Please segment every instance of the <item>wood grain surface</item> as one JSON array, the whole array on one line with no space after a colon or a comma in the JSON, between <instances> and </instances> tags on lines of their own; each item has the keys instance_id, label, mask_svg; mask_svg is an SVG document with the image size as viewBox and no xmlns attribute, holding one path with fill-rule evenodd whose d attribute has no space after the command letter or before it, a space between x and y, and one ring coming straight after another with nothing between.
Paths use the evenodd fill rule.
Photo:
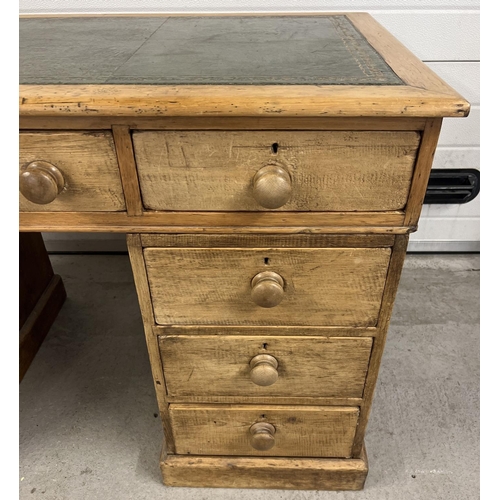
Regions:
<instances>
[{"instance_id":1,"label":"wood grain surface","mask_svg":"<svg viewBox=\"0 0 500 500\"><path fill-rule=\"evenodd\" d=\"M125 211L125 204L113 139L110 132L54 132L21 132L19 136L19 164L20 168L36 160L43 160L56 166L61 172L64 178L65 186L63 190L54 201L46 205L32 203L20 195L19 208L20 212L70 212L77 211L92 212Z\"/></svg>"},{"instance_id":2,"label":"wood grain surface","mask_svg":"<svg viewBox=\"0 0 500 500\"><path fill-rule=\"evenodd\" d=\"M468 116L471 105L366 13L337 13L317 16L162 16L26 19L21 21L20 168L36 161L54 165L65 181L53 192L30 197L47 205L30 203L20 196L20 230L25 231L93 231L126 232L165 440L160 466L166 484L174 486L348 490L362 489L368 471L364 439L409 234L416 229L443 116ZM43 187L44 173L33 166L24 179ZM60 282L50 284L62 300L64 291ZM31 314L24 324L24 329L35 323ZM234 33L223 26L240 27Z\"/></svg>"},{"instance_id":3,"label":"wood grain surface","mask_svg":"<svg viewBox=\"0 0 500 500\"><path fill-rule=\"evenodd\" d=\"M179 247L208 248L212 247L233 248L249 247L254 248L265 247L288 248L315 247L313 248L346 247L350 248L389 247L393 247L395 235L371 234L349 235L325 235L303 234L278 235L228 234L200 234L196 235L186 234L140 234L142 247Z\"/></svg>"},{"instance_id":4,"label":"wood grain surface","mask_svg":"<svg viewBox=\"0 0 500 500\"><path fill-rule=\"evenodd\" d=\"M169 409L176 445L176 453L182 455L212 455L310 457L350 457L353 438L358 418L358 408L317 406L303 407L272 405L204 405L170 404ZM275 427L275 447L266 451L257 451L250 444L250 426L257 422L269 422Z\"/></svg>"},{"instance_id":5,"label":"wood grain surface","mask_svg":"<svg viewBox=\"0 0 500 500\"><path fill-rule=\"evenodd\" d=\"M45 247L41 233L19 233L19 328L21 328L34 308L54 275L51 263Z\"/></svg>"},{"instance_id":6,"label":"wood grain surface","mask_svg":"<svg viewBox=\"0 0 500 500\"><path fill-rule=\"evenodd\" d=\"M313 397L362 397L372 342L372 338L279 337L201 336L176 336L159 336L159 346L169 396L209 395L232 396L241 396L243 402L248 396ZM261 354L270 355L278 361L278 379L274 384L264 387L254 384L250 377L250 362L253 357Z\"/></svg>"},{"instance_id":7,"label":"wood grain surface","mask_svg":"<svg viewBox=\"0 0 500 500\"><path fill-rule=\"evenodd\" d=\"M332 117L317 116L313 117L289 117L271 116L237 117L198 116L158 117L78 116L66 116L62 115L53 117L19 116L19 125L21 129L69 129L73 130L80 129L94 130L103 129L110 129L114 126L123 125L133 130L324 130L363 130L367 131L380 130L384 131L393 130L409 131L414 130L424 130L426 119L417 117L404 117L390 118L380 117L374 118L366 117L360 118Z\"/></svg>"},{"instance_id":8,"label":"wood grain surface","mask_svg":"<svg viewBox=\"0 0 500 500\"><path fill-rule=\"evenodd\" d=\"M20 85L20 116L54 117L58 116L129 117L181 117L210 116L263 117L267 116L298 117L308 117L321 115L325 117L463 117L469 115L470 105L464 98L409 86L339 85L293 85L289 86L275 85L268 86L248 85L183 85L179 86L139 85Z\"/></svg>"},{"instance_id":9,"label":"wood grain surface","mask_svg":"<svg viewBox=\"0 0 500 500\"><path fill-rule=\"evenodd\" d=\"M400 235L396 240L391 258L381 306L379 326L379 335L374 339L374 343L365 385L364 398L360 411L360 417L353 445L353 456L357 457L361 456L366 428L367 426L373 400L379 371L381 363L391 316L405 259L408 242L408 235Z\"/></svg>"},{"instance_id":10,"label":"wood grain surface","mask_svg":"<svg viewBox=\"0 0 500 500\"><path fill-rule=\"evenodd\" d=\"M153 132L134 132L133 139L144 206L153 210L252 211L267 210L256 201L253 194L253 179L258 170L267 165L282 166L291 177L292 191L289 201L278 209L284 211L383 211L400 210L405 206L413 173L413 168L420 137L417 132L337 132L277 132L157 131Z\"/></svg>"},{"instance_id":11,"label":"wood grain surface","mask_svg":"<svg viewBox=\"0 0 500 500\"><path fill-rule=\"evenodd\" d=\"M167 450L171 453L175 453L175 444L170 423L168 411L168 403L166 399L166 385L163 373L158 343L157 338L152 329L154 320L144 259L139 235L129 234L127 237L127 245L137 294L144 328L145 337L158 406L161 417L165 440Z\"/></svg>"},{"instance_id":12,"label":"wood grain surface","mask_svg":"<svg viewBox=\"0 0 500 500\"><path fill-rule=\"evenodd\" d=\"M59 275L54 275L51 263L44 244L41 233L19 233L19 377L21 382L63 304L66 297L65 287Z\"/></svg>"},{"instance_id":13,"label":"wood grain surface","mask_svg":"<svg viewBox=\"0 0 500 500\"><path fill-rule=\"evenodd\" d=\"M133 148L129 126L115 125L112 128L118 162L128 215L133 216L137 216L142 214L142 203Z\"/></svg>"},{"instance_id":14,"label":"wood grain surface","mask_svg":"<svg viewBox=\"0 0 500 500\"><path fill-rule=\"evenodd\" d=\"M66 212L20 212L19 217L20 230L31 232L89 232L150 233L199 234L203 233L214 234L387 234L405 234L415 230L415 227L403 226L404 213L400 211L393 212L343 212L326 213L310 212L156 212L146 212L139 216L129 216L124 212Z\"/></svg>"},{"instance_id":15,"label":"wood grain surface","mask_svg":"<svg viewBox=\"0 0 500 500\"><path fill-rule=\"evenodd\" d=\"M329 117L425 117L468 116L470 104L441 80L371 17L364 13L349 13L347 22L338 22L347 13L324 13L316 16L202 16L150 17L65 18L59 19L23 19L21 25L21 80L20 99L20 116L145 117L236 116ZM254 28L221 34L214 25L242 25ZM205 33L203 45L188 49L190 32L193 40ZM241 41L248 37L248 43L220 43L225 36ZM257 57L260 71L256 73L248 62ZM195 30L171 30L181 25L196 26ZM115 43L102 43L101 38L111 34ZM300 37L286 40L285 33L300 33ZM86 26L93 26L94 37L88 37ZM340 32L341 43L332 50L335 39ZM74 59L83 61L75 71ZM62 24L73 27L56 30ZM174 79L169 71L176 68ZM45 40L42 51L39 39ZM274 29L285 24L287 29ZM70 64L63 63L69 57Z\"/></svg>"},{"instance_id":16,"label":"wood grain surface","mask_svg":"<svg viewBox=\"0 0 500 500\"><path fill-rule=\"evenodd\" d=\"M232 326L210 325L174 325L164 326L159 325L153 326L153 330L157 336L176 335L207 335L211 336L215 335L264 336L270 335L281 336L310 336L333 337L376 337L379 333L379 327L348 327L326 326L275 326L271 325L259 326L248 326L244 325Z\"/></svg>"},{"instance_id":17,"label":"wood grain surface","mask_svg":"<svg viewBox=\"0 0 500 500\"><path fill-rule=\"evenodd\" d=\"M260 405L264 404L275 405L280 405L319 406L354 406L359 407L363 402L362 398L323 397L312 397L296 396L292 397L268 396L245 396L244 401L244 405ZM242 404L242 396L214 396L210 395L182 396L167 396L166 399L170 403L182 403L191 404L196 403L203 404L207 403L214 404Z\"/></svg>"},{"instance_id":18,"label":"wood grain surface","mask_svg":"<svg viewBox=\"0 0 500 500\"><path fill-rule=\"evenodd\" d=\"M436 119L432 120L428 120L422 136L422 142L419 150L415 172L412 182L411 190L406 209L405 220L405 225L416 225L418 222L426 192L434 156L438 142L442 123L442 119Z\"/></svg>"},{"instance_id":19,"label":"wood grain surface","mask_svg":"<svg viewBox=\"0 0 500 500\"><path fill-rule=\"evenodd\" d=\"M368 463L365 452L360 459L291 458L267 457L224 457L167 455L164 445L160 464L164 482L168 486L231 488L244 488L306 490L362 490L368 471Z\"/></svg>"},{"instance_id":20,"label":"wood grain surface","mask_svg":"<svg viewBox=\"0 0 500 500\"><path fill-rule=\"evenodd\" d=\"M20 328L19 335L19 378L21 383L23 378L56 318L66 298L66 293L64 285L59 275L54 275L26 320Z\"/></svg>"},{"instance_id":21,"label":"wood grain surface","mask_svg":"<svg viewBox=\"0 0 500 500\"><path fill-rule=\"evenodd\" d=\"M156 322L160 324L277 325L297 325L376 326L391 250L386 248L314 249L204 249L146 248L144 254ZM251 299L251 280L257 274L264 271L275 271L283 277L285 294L283 301L276 307L268 309L257 306Z\"/></svg>"}]
</instances>

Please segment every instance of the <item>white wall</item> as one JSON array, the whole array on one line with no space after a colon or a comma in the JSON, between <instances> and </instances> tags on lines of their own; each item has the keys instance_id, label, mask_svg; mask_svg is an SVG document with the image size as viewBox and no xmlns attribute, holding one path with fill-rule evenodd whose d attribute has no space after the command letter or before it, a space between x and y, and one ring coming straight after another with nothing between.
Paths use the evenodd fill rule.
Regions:
<instances>
[{"instance_id":1,"label":"white wall","mask_svg":"<svg viewBox=\"0 0 500 500\"><path fill-rule=\"evenodd\" d=\"M347 0L341 1L321 0L194 0L31 0L19 0L20 11L24 13L55 13L84 12L88 13L103 12L115 13L132 12L223 12L314 11L392 9L401 10L442 9L454 10L459 9L479 9L479 0Z\"/></svg>"},{"instance_id":2,"label":"white wall","mask_svg":"<svg viewBox=\"0 0 500 500\"><path fill-rule=\"evenodd\" d=\"M168 1L150 0L20 0L20 13L40 14L57 13L196 12L233 12L368 11L411 50L473 104L471 112L467 119L445 119L434 166L440 168L479 168L479 123L480 111L479 78L479 0L353 0L349 1L307 0L172 0ZM424 206L419 231L411 236L410 250L479 250L479 198L465 205L440 205ZM80 250L124 248L123 237L115 236L105 238L89 235L87 239L81 236L46 235L47 248L61 251L69 245Z\"/></svg>"}]
</instances>

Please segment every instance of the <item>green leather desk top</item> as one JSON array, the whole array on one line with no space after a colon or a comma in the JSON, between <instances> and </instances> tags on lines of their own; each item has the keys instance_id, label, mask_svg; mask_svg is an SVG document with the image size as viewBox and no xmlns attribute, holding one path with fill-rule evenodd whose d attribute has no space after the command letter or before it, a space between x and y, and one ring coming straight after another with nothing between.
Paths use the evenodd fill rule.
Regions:
<instances>
[{"instance_id":1,"label":"green leather desk top","mask_svg":"<svg viewBox=\"0 0 500 500\"><path fill-rule=\"evenodd\" d=\"M20 84L32 85L62 84L197 85L403 85L401 80L344 15L331 16L211 17L128 17L26 18L20 20Z\"/></svg>"}]
</instances>

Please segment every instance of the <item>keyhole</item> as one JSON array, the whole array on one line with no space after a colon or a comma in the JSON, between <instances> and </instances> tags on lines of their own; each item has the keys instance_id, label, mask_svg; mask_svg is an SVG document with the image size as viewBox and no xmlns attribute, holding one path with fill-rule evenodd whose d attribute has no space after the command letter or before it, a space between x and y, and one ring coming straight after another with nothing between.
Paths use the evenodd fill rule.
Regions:
<instances>
[{"instance_id":1,"label":"keyhole","mask_svg":"<svg viewBox=\"0 0 500 500\"><path fill-rule=\"evenodd\" d=\"M267 257L264 258L264 263L265 265L269 265L269 260L271 260Z\"/></svg>"},{"instance_id":2,"label":"keyhole","mask_svg":"<svg viewBox=\"0 0 500 500\"><path fill-rule=\"evenodd\" d=\"M273 143L271 147L274 154L277 154L278 153L278 149L279 147L278 143Z\"/></svg>"}]
</instances>

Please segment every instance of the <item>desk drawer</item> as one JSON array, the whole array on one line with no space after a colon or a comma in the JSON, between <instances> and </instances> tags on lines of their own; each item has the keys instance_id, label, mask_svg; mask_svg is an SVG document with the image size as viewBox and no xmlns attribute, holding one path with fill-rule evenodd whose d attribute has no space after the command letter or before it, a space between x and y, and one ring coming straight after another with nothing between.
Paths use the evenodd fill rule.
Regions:
<instances>
[{"instance_id":1,"label":"desk drawer","mask_svg":"<svg viewBox=\"0 0 500 500\"><path fill-rule=\"evenodd\" d=\"M155 317L158 324L197 325L330 326L376 326L391 252L389 248L220 248L144 248L144 256Z\"/></svg>"},{"instance_id":2,"label":"desk drawer","mask_svg":"<svg viewBox=\"0 0 500 500\"><path fill-rule=\"evenodd\" d=\"M363 391L373 339L366 337L354 338L251 336L230 336L174 335L159 337L159 347L169 396L242 396L327 397L362 398Z\"/></svg>"},{"instance_id":3,"label":"desk drawer","mask_svg":"<svg viewBox=\"0 0 500 500\"><path fill-rule=\"evenodd\" d=\"M112 133L107 132L20 132L20 212L73 211L125 211L125 204Z\"/></svg>"},{"instance_id":4,"label":"desk drawer","mask_svg":"<svg viewBox=\"0 0 500 500\"><path fill-rule=\"evenodd\" d=\"M350 456L359 413L358 407L336 407L316 406L312 407L253 405L204 405L170 404L169 410L177 454L206 455L272 456L333 457L346 458Z\"/></svg>"},{"instance_id":5,"label":"desk drawer","mask_svg":"<svg viewBox=\"0 0 500 500\"><path fill-rule=\"evenodd\" d=\"M316 132L278 132L162 131L134 132L133 139L141 190L145 208L153 210L202 211L257 211L273 209L288 211L395 211L404 209L408 196L420 135L416 132L385 131L381 132L350 131Z\"/></svg>"}]
</instances>

